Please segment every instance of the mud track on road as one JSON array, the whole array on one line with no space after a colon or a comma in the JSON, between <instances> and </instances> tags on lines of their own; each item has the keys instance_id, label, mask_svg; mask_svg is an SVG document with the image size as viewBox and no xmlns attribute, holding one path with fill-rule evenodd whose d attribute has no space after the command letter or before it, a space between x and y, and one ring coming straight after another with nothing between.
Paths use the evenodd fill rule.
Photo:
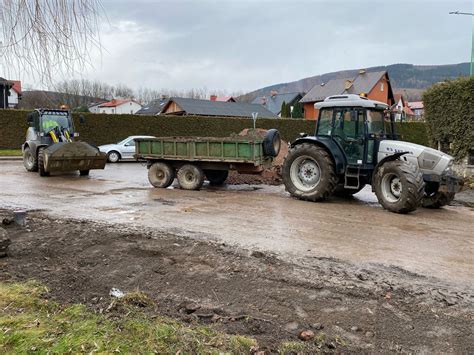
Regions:
<instances>
[{"instance_id":1,"label":"mud track on road","mask_svg":"<svg viewBox=\"0 0 474 355\"><path fill-rule=\"evenodd\" d=\"M19 281L34 279L46 284L51 291L50 297L63 303L83 303L97 312L105 312L111 302L109 291L114 287L127 292L139 289L149 295L157 303L152 312L190 322L205 323L231 334L239 334L255 337L261 350L273 351L282 343L288 341L303 342L297 339L301 330L313 330L317 339L303 344L306 350L331 352L348 351L379 352L474 353L474 338L472 332L474 301L472 289L448 284L387 266L352 264L333 259L311 258L290 261L257 251L241 250L224 244L179 237L154 230L135 230L125 226L112 226L84 220L52 220L40 212L30 213L27 229L11 225L5 226L12 242L9 249L9 256L0 260L0 280L5 281ZM0 220L10 215L10 211L0 211Z\"/></svg>"}]
</instances>

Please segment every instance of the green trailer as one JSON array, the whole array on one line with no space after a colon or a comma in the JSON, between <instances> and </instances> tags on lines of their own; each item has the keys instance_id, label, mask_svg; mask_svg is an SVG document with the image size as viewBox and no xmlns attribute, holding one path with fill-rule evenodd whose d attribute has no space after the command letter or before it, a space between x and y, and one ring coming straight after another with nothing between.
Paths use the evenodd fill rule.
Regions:
<instances>
[{"instance_id":1,"label":"green trailer","mask_svg":"<svg viewBox=\"0 0 474 355\"><path fill-rule=\"evenodd\" d=\"M229 170L235 170L241 173L261 173L265 168L270 167L274 157L278 155L281 143L279 133L276 129L270 129L263 138L254 131L245 136L234 136L221 138L213 137L173 137L141 138L135 139L136 149L135 158L140 161L147 161L149 182L155 187L165 188L171 185L176 176L181 188L191 190L197 190L201 188L205 178L213 185L219 185L224 183L228 175Z\"/></svg>"}]
</instances>

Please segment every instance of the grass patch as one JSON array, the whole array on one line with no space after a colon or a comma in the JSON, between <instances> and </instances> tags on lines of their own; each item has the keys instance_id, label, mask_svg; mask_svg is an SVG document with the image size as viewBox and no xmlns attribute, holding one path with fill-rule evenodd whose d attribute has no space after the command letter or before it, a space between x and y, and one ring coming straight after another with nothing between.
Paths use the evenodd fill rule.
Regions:
<instances>
[{"instance_id":1,"label":"grass patch","mask_svg":"<svg viewBox=\"0 0 474 355\"><path fill-rule=\"evenodd\" d=\"M232 336L218 332L208 327L188 325L163 317L152 319L141 311L142 307L150 305L153 301L142 293L133 293L128 299L123 301L123 307L127 307L127 312L120 316L107 318L107 315L93 313L80 304L65 306L49 301L43 297L49 290L36 282L18 283L10 283L0 282L0 353L50 352L54 353L103 352L150 353L150 352L171 354L182 353L209 353L232 352L236 353L249 352L251 347L257 345L254 340L240 336Z\"/></svg>"},{"instance_id":2,"label":"grass patch","mask_svg":"<svg viewBox=\"0 0 474 355\"><path fill-rule=\"evenodd\" d=\"M0 156L22 156L22 150L20 149L0 149Z\"/></svg>"}]
</instances>

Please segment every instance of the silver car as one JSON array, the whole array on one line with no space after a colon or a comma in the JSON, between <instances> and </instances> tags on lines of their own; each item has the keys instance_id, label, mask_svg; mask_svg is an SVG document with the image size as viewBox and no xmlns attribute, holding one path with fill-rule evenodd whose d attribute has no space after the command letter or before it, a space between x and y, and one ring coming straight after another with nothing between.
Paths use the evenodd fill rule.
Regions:
<instances>
[{"instance_id":1,"label":"silver car","mask_svg":"<svg viewBox=\"0 0 474 355\"><path fill-rule=\"evenodd\" d=\"M107 154L107 158L109 163L115 163L123 159L133 159L133 155L135 154L135 143L134 139L139 138L156 138L152 136L130 136L125 139L115 144L111 144L103 145L99 146L99 150Z\"/></svg>"}]
</instances>

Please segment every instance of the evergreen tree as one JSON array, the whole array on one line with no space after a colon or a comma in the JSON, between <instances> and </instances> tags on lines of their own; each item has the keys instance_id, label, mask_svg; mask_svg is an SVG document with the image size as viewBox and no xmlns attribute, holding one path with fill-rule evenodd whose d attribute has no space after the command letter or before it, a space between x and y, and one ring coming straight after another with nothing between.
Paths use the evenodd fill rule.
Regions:
<instances>
[{"instance_id":1,"label":"evergreen tree","mask_svg":"<svg viewBox=\"0 0 474 355\"><path fill-rule=\"evenodd\" d=\"M287 106L285 101L283 101L281 106L281 110L280 114L281 118L286 118Z\"/></svg>"},{"instance_id":2,"label":"evergreen tree","mask_svg":"<svg viewBox=\"0 0 474 355\"><path fill-rule=\"evenodd\" d=\"M303 118L303 108L301 103L297 102L294 106L293 109L292 117L295 118Z\"/></svg>"}]
</instances>

